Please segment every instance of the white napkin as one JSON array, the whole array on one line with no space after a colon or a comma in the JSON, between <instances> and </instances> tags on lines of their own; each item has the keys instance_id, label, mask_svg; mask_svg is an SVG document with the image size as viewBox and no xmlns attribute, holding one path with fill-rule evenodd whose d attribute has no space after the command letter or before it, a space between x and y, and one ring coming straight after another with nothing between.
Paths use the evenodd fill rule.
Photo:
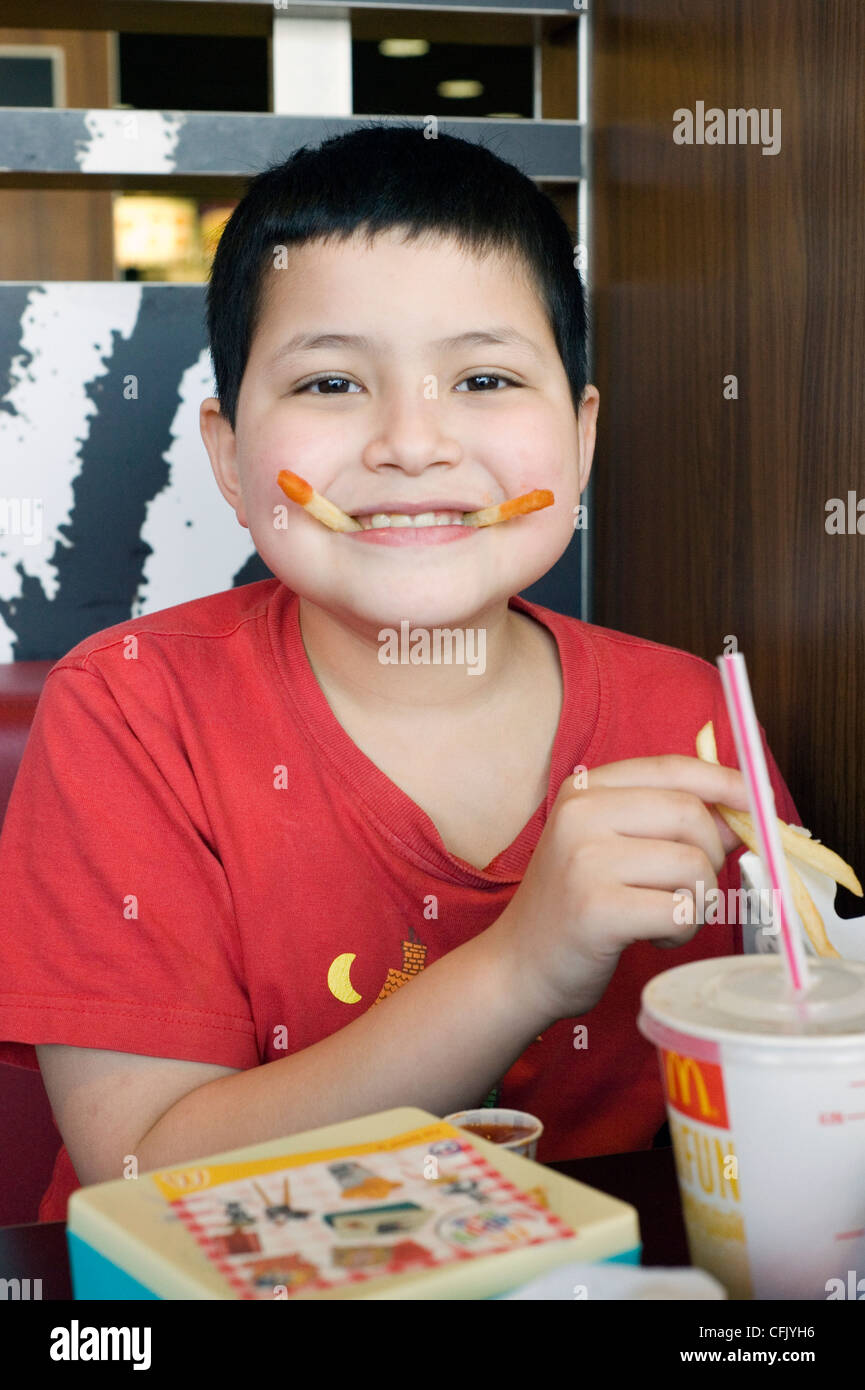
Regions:
<instances>
[{"instance_id":1,"label":"white napkin","mask_svg":"<svg viewBox=\"0 0 865 1390\"><path fill-rule=\"evenodd\" d=\"M715 1278L700 1270L692 1268L643 1267L616 1263L587 1263L575 1262L559 1266L501 1297L507 1300L588 1300L671 1300L675 1301L724 1300L728 1297L726 1291Z\"/></svg>"},{"instance_id":2,"label":"white napkin","mask_svg":"<svg viewBox=\"0 0 865 1390\"><path fill-rule=\"evenodd\" d=\"M828 938L843 959L865 962L865 916L844 920L836 914L834 905L837 887L833 879L823 872L796 860L795 867L806 886L824 922ZM780 952L779 934L764 933L760 924L744 924L743 929L743 945L745 954L771 954ZM741 855L739 863L742 887L770 892L771 883L758 856L751 851ZM800 930L806 953L809 957L817 957L810 939L800 926ZM800 827L793 825L791 829L797 833L804 834ZM767 906L771 900L767 897Z\"/></svg>"}]
</instances>

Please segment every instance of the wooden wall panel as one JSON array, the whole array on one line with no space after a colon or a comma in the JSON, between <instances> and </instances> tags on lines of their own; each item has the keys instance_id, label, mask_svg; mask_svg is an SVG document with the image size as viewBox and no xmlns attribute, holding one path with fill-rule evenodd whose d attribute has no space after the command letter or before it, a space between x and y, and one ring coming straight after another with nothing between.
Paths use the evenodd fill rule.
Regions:
<instances>
[{"instance_id":1,"label":"wooden wall panel","mask_svg":"<svg viewBox=\"0 0 865 1390\"><path fill-rule=\"evenodd\" d=\"M596 622L686 649L713 661L732 633L748 661L757 712L805 822L865 875L865 807L861 785L865 747L865 534L827 535L826 500L865 495L861 441L865 424L865 226L862 215L862 172L865 162L865 10L859 0L687 0L594 0L591 133L594 378L601 396L594 490ZM708 107L781 109L781 149L765 156L759 145L676 145L673 112ZM738 400L724 400L723 380L731 372L738 378ZM841 892L842 911L862 904Z\"/></svg>"},{"instance_id":2,"label":"wooden wall panel","mask_svg":"<svg viewBox=\"0 0 865 1390\"><path fill-rule=\"evenodd\" d=\"M88 189L0 188L0 280L100 280L113 278L112 198L110 192ZM108 107L117 100L112 88L111 47L114 37L105 32L42 29L0 28L0 44L42 44L63 47L66 57L66 106L70 108Z\"/></svg>"},{"instance_id":3,"label":"wooden wall panel","mask_svg":"<svg viewBox=\"0 0 865 1390\"><path fill-rule=\"evenodd\" d=\"M274 7L263 0L259 4L215 3L204 4L193 0L178 0L170 4L162 0L83 0L4 0L2 16L6 24L38 26L43 29L67 26L80 30L105 30L162 33L244 34L269 37Z\"/></svg>"},{"instance_id":4,"label":"wooden wall panel","mask_svg":"<svg viewBox=\"0 0 865 1390\"><path fill-rule=\"evenodd\" d=\"M541 74L542 106L541 115L543 119L565 119L572 120L578 118L577 67L577 39L578 27L576 19L560 20L548 17L541 21Z\"/></svg>"}]
</instances>

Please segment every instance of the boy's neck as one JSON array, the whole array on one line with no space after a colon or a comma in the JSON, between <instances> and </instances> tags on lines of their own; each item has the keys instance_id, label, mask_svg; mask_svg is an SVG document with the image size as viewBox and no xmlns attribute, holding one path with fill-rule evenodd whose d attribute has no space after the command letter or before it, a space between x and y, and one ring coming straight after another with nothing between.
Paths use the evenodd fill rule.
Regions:
<instances>
[{"instance_id":1,"label":"boy's neck","mask_svg":"<svg viewBox=\"0 0 865 1390\"><path fill-rule=\"evenodd\" d=\"M301 636L313 672L328 701L352 704L359 714L416 722L427 713L436 724L442 714L469 721L509 695L526 673L525 662L536 664L538 642L550 637L533 620L500 603L477 615L471 627L462 629L463 653L460 661L458 640L449 639L445 633L457 631L456 625L435 629L395 624L391 638L379 640L379 629L340 620L301 596L298 607ZM428 660L412 665L409 655L425 640L428 644ZM380 659L380 652L391 659Z\"/></svg>"}]
</instances>

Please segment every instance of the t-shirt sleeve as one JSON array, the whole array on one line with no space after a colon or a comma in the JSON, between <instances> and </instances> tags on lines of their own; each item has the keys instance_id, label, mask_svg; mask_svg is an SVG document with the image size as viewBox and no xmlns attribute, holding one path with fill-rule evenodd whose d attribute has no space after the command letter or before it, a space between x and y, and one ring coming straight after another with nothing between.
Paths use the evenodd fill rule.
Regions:
<instances>
[{"instance_id":1,"label":"t-shirt sleeve","mask_svg":"<svg viewBox=\"0 0 865 1390\"><path fill-rule=\"evenodd\" d=\"M0 834L0 882L4 901L0 929L0 1060L35 1068L34 1044L56 1043L248 1068L260 1062L230 890L185 753L152 715L131 721L102 674L88 666L54 666L44 686Z\"/></svg>"}]
</instances>

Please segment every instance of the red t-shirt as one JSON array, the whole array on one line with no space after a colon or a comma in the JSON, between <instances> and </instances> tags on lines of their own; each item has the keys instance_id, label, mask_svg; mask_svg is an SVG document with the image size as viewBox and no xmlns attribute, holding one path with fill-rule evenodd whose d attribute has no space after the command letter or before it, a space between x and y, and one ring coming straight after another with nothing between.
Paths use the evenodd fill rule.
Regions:
<instances>
[{"instance_id":1,"label":"red t-shirt","mask_svg":"<svg viewBox=\"0 0 865 1390\"><path fill-rule=\"evenodd\" d=\"M0 835L0 880L5 898L0 949L0 1060L36 1068L35 1043L56 1043L249 1068L313 1045L497 919L518 887L562 781L576 769L654 753L695 754L695 734L709 717L714 721L721 763L737 765L718 671L694 655L584 623L514 597L509 606L545 624L558 642L565 691L546 798L515 839L481 871L448 852L430 818L357 747L333 715L308 662L299 629L297 595L272 578L105 628L76 646L50 669ZM546 1126L537 1157L550 1160L647 1148L666 1117L655 1050L635 1028L641 988L652 976L681 962L741 952L741 930L730 924L703 927L685 947L662 951L645 942L626 949L602 1001L585 1017L588 1046L577 1048L573 1020L560 1020L529 1046L503 1079L500 1103L538 1115ZM63 1148L39 1219L64 1219L68 1194L79 1185ZM790 796L769 754L779 816L800 824ZM351 953L350 980L336 998L327 981L332 961ZM737 887L739 850L728 856L718 887Z\"/></svg>"}]
</instances>

